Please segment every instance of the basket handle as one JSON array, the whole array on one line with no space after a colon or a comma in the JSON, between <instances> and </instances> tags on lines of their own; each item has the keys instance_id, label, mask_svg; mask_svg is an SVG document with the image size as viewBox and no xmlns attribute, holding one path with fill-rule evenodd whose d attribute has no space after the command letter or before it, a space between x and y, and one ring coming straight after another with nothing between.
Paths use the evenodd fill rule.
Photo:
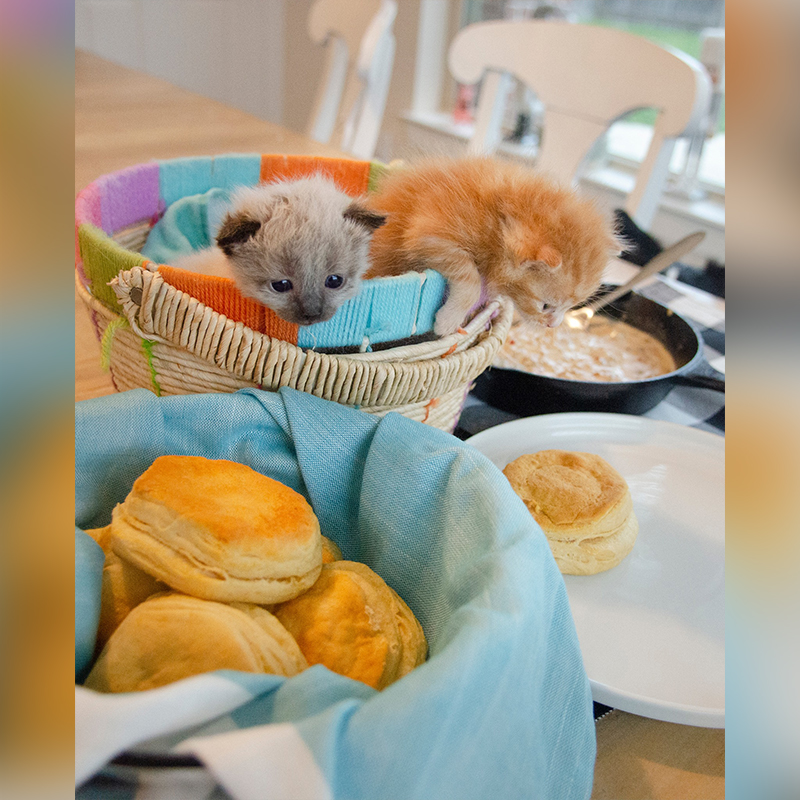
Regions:
<instances>
[{"instance_id":1,"label":"basket handle","mask_svg":"<svg viewBox=\"0 0 800 800\"><path fill-rule=\"evenodd\" d=\"M134 332L143 339L168 344L167 340L156 334L153 328L152 316L142 313L154 290L157 291L163 283L163 279L157 272L139 267L135 267L129 270L122 271L109 282L118 299L124 314Z\"/></svg>"}]
</instances>

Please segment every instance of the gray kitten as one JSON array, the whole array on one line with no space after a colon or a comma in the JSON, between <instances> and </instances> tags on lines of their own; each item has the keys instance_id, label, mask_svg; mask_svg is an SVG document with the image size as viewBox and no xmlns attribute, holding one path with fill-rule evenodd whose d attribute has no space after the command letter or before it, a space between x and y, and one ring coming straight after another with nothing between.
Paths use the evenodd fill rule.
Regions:
<instances>
[{"instance_id":1,"label":"gray kitten","mask_svg":"<svg viewBox=\"0 0 800 800\"><path fill-rule=\"evenodd\" d=\"M359 291L361 278L369 263L368 252L373 232L386 221L386 216L367 210L363 205L338 189L332 181L320 175L307 178L239 189L233 196L232 209L224 219L216 239L218 247L227 259L230 272L242 293L261 302L285 320L302 326L329 320L341 305Z\"/></svg>"}]
</instances>

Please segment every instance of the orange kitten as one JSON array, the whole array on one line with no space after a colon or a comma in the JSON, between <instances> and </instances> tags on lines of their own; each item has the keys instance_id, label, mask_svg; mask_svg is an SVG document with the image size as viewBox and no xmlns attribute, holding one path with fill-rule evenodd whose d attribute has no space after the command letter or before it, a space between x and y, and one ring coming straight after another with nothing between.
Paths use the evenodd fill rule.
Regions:
<instances>
[{"instance_id":1,"label":"orange kitten","mask_svg":"<svg viewBox=\"0 0 800 800\"><path fill-rule=\"evenodd\" d=\"M412 270L436 269L449 281L448 299L436 315L435 332L440 335L453 332L462 324L485 290L490 295L503 294L511 299L522 318L551 328L559 325L566 311L587 300L597 289L610 256L621 251L611 224L586 200L548 180L529 169L486 157L428 161L399 170L386 178L367 202L370 208L387 214L387 223L375 233L370 251L372 264L365 277L396 275Z\"/></svg>"}]
</instances>

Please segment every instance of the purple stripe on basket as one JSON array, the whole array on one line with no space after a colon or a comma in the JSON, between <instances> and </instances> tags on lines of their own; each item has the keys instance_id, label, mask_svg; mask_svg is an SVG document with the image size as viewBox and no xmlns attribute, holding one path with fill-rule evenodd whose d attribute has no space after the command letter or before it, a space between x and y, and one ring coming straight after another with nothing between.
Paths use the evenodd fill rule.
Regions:
<instances>
[{"instance_id":1,"label":"purple stripe on basket","mask_svg":"<svg viewBox=\"0 0 800 800\"><path fill-rule=\"evenodd\" d=\"M76 224L89 223L98 228L102 228L101 193L101 189L97 182L93 182L84 188L77 196L75 206Z\"/></svg>"},{"instance_id":2,"label":"purple stripe on basket","mask_svg":"<svg viewBox=\"0 0 800 800\"><path fill-rule=\"evenodd\" d=\"M486 305L490 298L489 292L485 280L482 280L481 285L481 293L478 302L472 307L468 316L471 318Z\"/></svg>"},{"instance_id":3,"label":"purple stripe on basket","mask_svg":"<svg viewBox=\"0 0 800 800\"><path fill-rule=\"evenodd\" d=\"M98 180L101 187L102 228L107 234L111 234L139 221L157 216L159 209L159 165L155 162L133 166L118 172L107 175Z\"/></svg>"}]
</instances>

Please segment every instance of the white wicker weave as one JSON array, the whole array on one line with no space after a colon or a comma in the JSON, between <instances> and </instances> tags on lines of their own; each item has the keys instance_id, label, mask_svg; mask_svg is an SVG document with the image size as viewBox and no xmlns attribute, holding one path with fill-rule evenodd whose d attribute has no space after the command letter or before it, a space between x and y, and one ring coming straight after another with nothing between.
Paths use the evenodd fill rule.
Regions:
<instances>
[{"instance_id":1,"label":"white wicker weave","mask_svg":"<svg viewBox=\"0 0 800 800\"><path fill-rule=\"evenodd\" d=\"M228 318L166 283L158 272L138 267L122 272L112 283L124 311L122 318L94 298L79 279L78 292L92 314L105 344L104 350L117 390L145 387L164 395L209 392L230 392L247 387L275 390L288 386L377 415L393 411L448 431L454 428L472 381L490 364L510 328L512 313L510 302L500 298L488 302L462 331L435 341L367 353L335 355L301 349L291 343L262 334Z\"/></svg>"}]
</instances>

